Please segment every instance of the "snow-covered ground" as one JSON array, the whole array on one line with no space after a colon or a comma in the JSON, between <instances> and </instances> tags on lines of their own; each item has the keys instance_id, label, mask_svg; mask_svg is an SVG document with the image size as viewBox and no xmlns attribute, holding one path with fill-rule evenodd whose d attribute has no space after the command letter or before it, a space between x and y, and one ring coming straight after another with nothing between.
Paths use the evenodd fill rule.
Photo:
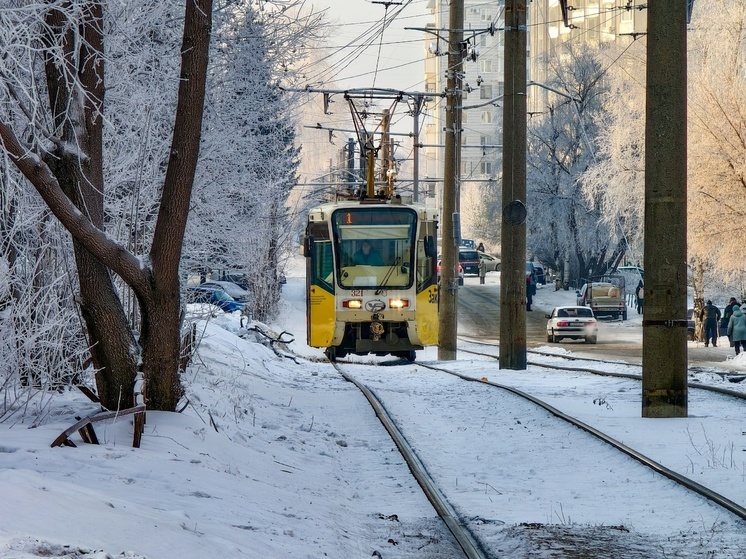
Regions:
<instances>
[{"instance_id":1,"label":"snow-covered ground","mask_svg":"<svg viewBox=\"0 0 746 559\"><path fill-rule=\"evenodd\" d=\"M50 447L50 443L79 416L95 411L95 406L77 391L41 394L18 402L0 423L0 558L27 559L41 557L104 559L108 557L201 559L212 558L336 558L369 557L379 549L385 558L418 556L415 551L387 543L408 527L427 533L434 518L373 413L366 413L362 396L326 363L321 350L305 346L305 308L302 279L290 271L280 313L271 328L294 334L290 349L305 359L283 359L239 326L238 317L220 314L200 324L201 344L184 379L188 404L182 414L149 412L141 449L132 449L132 418L126 417L95 426L101 445L87 445L73 434L77 447ZM583 414L604 417L622 433L642 434L660 461L689 461L705 482L712 478L746 495L744 444L740 418L718 419L717 400L699 396L690 403L690 418L677 420L641 420L634 398L623 396L618 383L596 379L594 388L585 388ZM717 540L722 550L706 557L744 557L743 526L725 515L717 525L691 526L692 534ZM575 410L571 395L582 382L570 375L564 387L548 371L530 370L500 377L500 382L523 378L523 384L550 385L571 414ZM660 509L678 510L679 502L660 502L640 513L633 530L660 529ZM496 365L461 354L454 366L474 374L497 375ZM574 295L547 287L540 288L535 306L544 311ZM639 340L641 319L634 312L626 323L605 323L602 327ZM555 483L583 490L583 476L557 476ZM436 348L418 352L418 361L437 361ZM728 360L731 367L744 367L746 357ZM588 401L605 395L608 408ZM9 402L19 395L5 391L2 396ZM375 363L377 358L359 358L360 362ZM546 513L535 522L551 522ZM695 445L706 451L695 457ZM613 509L613 501L598 504ZM401 522L390 521L394 512Z\"/></svg>"}]
</instances>

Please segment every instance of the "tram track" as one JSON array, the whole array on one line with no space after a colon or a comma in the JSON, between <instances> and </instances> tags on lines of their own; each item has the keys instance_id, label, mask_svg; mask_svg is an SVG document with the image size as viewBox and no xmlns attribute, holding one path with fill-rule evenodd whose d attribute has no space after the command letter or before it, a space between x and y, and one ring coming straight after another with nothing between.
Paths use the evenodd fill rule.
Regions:
<instances>
[{"instance_id":1,"label":"tram track","mask_svg":"<svg viewBox=\"0 0 746 559\"><path fill-rule=\"evenodd\" d=\"M470 531L458 521L458 516L432 479L428 474L426 469L417 455L413 450L382 403L370 389L351 375L345 372L338 363L332 363L334 367L345 380L354 384L363 394L371 406L384 427L391 437L419 485L450 533L454 536L467 559L488 559L489 555L486 555Z\"/></svg>"},{"instance_id":2,"label":"tram track","mask_svg":"<svg viewBox=\"0 0 746 559\"><path fill-rule=\"evenodd\" d=\"M746 521L746 508L718 493L662 465L650 458L595 428L561 411L545 402L518 389L483 379L478 379L439 367L423 364L419 366L448 373L470 382L478 382L507 391L529 401L547 411L553 415L577 427L636 460L645 466L715 503L742 519Z\"/></svg>"},{"instance_id":3,"label":"tram track","mask_svg":"<svg viewBox=\"0 0 746 559\"><path fill-rule=\"evenodd\" d=\"M465 557L474 558L503 557L478 535L479 529L474 530L473 522L468 521L468 517L479 518L482 513L457 507L449 503L447 493L428 472L434 466L428 466L396 424L404 420L402 426L407 427L406 420L395 419L378 395L345 366L334 365L345 379L353 383L363 392L405 459L411 471L448 528L462 547ZM487 387L509 393L547 412L553 417L579 429L649 469L730 512L742 520L746 520L746 509L730 499L670 469L590 425L559 410L547 403L516 388L492 382L484 378L475 378L440 366L418 363L415 368L436 371L478 385L480 390ZM477 451L466 448L465 454ZM532 469L536 466L526 464L527 468ZM576 557L587 556L580 554Z\"/></svg>"},{"instance_id":4,"label":"tram track","mask_svg":"<svg viewBox=\"0 0 746 559\"><path fill-rule=\"evenodd\" d=\"M527 350L527 354L562 361L576 363L590 363L597 364L597 367L568 365L567 363L555 364L539 360L527 360L528 365L563 371L584 372L589 374L642 381L642 366L616 361L612 361L532 350ZM697 390L705 390L744 400L746 400L746 388L742 391L725 388L707 383L701 380L688 382L688 387ZM460 346L459 351L488 358L498 359L499 355L492 353L477 351ZM744 378L744 374L721 371L716 371L715 374L722 379L736 379L740 381ZM626 368L631 372L624 372L604 370L601 365ZM498 344L462 339L469 343L499 348ZM702 368L690 368L690 373L704 372Z\"/></svg>"}]
</instances>

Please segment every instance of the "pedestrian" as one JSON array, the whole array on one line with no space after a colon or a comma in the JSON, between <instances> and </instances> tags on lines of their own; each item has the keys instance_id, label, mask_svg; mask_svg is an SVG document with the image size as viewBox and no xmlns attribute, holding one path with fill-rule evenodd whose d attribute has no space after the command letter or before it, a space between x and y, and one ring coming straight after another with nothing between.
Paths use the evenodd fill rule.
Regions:
<instances>
[{"instance_id":1,"label":"pedestrian","mask_svg":"<svg viewBox=\"0 0 746 559\"><path fill-rule=\"evenodd\" d=\"M705 343L705 347L708 347L710 340L712 342L713 347L717 347L718 329L721 314L719 309L713 305L712 301L708 300L703 308L700 312L700 320L704 323Z\"/></svg>"},{"instance_id":2,"label":"pedestrian","mask_svg":"<svg viewBox=\"0 0 746 559\"><path fill-rule=\"evenodd\" d=\"M531 306L533 301L533 297L536 293L536 279L535 272L533 271L528 275L526 277L526 281L527 311L532 311Z\"/></svg>"},{"instance_id":3,"label":"pedestrian","mask_svg":"<svg viewBox=\"0 0 746 559\"><path fill-rule=\"evenodd\" d=\"M481 241L477 247L477 250L481 252L485 252L485 248L483 243Z\"/></svg>"},{"instance_id":4,"label":"pedestrian","mask_svg":"<svg viewBox=\"0 0 746 559\"><path fill-rule=\"evenodd\" d=\"M353 256L353 265L368 265L383 266L383 261L381 255L373 248L371 243L367 239L361 242L361 247Z\"/></svg>"},{"instance_id":5,"label":"pedestrian","mask_svg":"<svg viewBox=\"0 0 746 559\"><path fill-rule=\"evenodd\" d=\"M730 318L735 307L739 307L740 306L735 297L731 297L723 312L722 318L720 324L720 334L724 335L727 330L729 323ZM731 338L731 347L733 341Z\"/></svg>"},{"instance_id":6,"label":"pedestrian","mask_svg":"<svg viewBox=\"0 0 746 559\"><path fill-rule=\"evenodd\" d=\"M487 266L485 260L480 258L479 265L478 267L479 271L480 284L485 284L486 274L486 270Z\"/></svg>"},{"instance_id":7,"label":"pedestrian","mask_svg":"<svg viewBox=\"0 0 746 559\"><path fill-rule=\"evenodd\" d=\"M746 352L746 313L746 303L740 307L736 305L733 306L727 329L727 335L731 341L731 345L735 348L735 353L737 356L742 348Z\"/></svg>"},{"instance_id":8,"label":"pedestrian","mask_svg":"<svg viewBox=\"0 0 746 559\"><path fill-rule=\"evenodd\" d=\"M637 311L639 315L643 313L644 297L644 287L642 278L638 283L636 290Z\"/></svg>"}]
</instances>

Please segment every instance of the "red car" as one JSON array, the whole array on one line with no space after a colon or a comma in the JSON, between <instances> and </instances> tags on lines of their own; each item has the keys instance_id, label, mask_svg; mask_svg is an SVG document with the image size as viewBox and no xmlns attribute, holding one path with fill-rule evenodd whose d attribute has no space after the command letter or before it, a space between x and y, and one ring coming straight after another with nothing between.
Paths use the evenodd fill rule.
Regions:
<instances>
[{"instance_id":1,"label":"red car","mask_svg":"<svg viewBox=\"0 0 746 559\"><path fill-rule=\"evenodd\" d=\"M464 270L463 268L459 263L458 268L458 285L464 285ZM441 261L439 260L437 264L437 282L440 283L441 267Z\"/></svg>"}]
</instances>

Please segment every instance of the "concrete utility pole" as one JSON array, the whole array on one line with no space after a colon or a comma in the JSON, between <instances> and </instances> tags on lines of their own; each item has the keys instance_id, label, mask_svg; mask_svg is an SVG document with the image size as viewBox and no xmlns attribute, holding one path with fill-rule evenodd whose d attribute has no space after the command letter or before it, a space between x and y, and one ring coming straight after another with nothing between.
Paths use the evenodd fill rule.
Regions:
<instances>
[{"instance_id":1,"label":"concrete utility pole","mask_svg":"<svg viewBox=\"0 0 746 559\"><path fill-rule=\"evenodd\" d=\"M503 134L502 205L501 250L500 328L499 337L500 342L499 363L500 369L526 370L526 288L525 273L526 251L526 104L526 16L526 0L505 0L505 18Z\"/></svg>"},{"instance_id":2,"label":"concrete utility pole","mask_svg":"<svg viewBox=\"0 0 746 559\"><path fill-rule=\"evenodd\" d=\"M426 98L422 95L417 95L412 98L413 102L413 138L413 202L419 202L419 148L419 118Z\"/></svg>"},{"instance_id":3,"label":"concrete utility pole","mask_svg":"<svg viewBox=\"0 0 746 559\"><path fill-rule=\"evenodd\" d=\"M687 223L686 195L687 191L687 106L686 3L680 0L657 0L648 4L648 22L645 199L644 259L645 263L645 303L643 325L642 417L686 417L688 412L686 315L687 303L687 249L686 245Z\"/></svg>"},{"instance_id":4,"label":"concrete utility pole","mask_svg":"<svg viewBox=\"0 0 746 559\"><path fill-rule=\"evenodd\" d=\"M390 162L391 155L389 130L391 117L389 109L382 109L381 130L381 157L380 180L385 183L388 182L389 160Z\"/></svg>"},{"instance_id":5,"label":"concrete utility pole","mask_svg":"<svg viewBox=\"0 0 746 559\"><path fill-rule=\"evenodd\" d=\"M449 15L449 41L446 98L445 147L444 178L442 211L443 221L441 225L442 235L441 278L439 318L439 336L438 359L443 360L455 360L457 355L457 308L458 298L457 249L454 237L453 217L456 210L457 179L459 172L457 155L460 148L460 114L462 106L462 75L463 53L462 48L463 36L464 4L463 0L451 0Z\"/></svg>"}]
</instances>

